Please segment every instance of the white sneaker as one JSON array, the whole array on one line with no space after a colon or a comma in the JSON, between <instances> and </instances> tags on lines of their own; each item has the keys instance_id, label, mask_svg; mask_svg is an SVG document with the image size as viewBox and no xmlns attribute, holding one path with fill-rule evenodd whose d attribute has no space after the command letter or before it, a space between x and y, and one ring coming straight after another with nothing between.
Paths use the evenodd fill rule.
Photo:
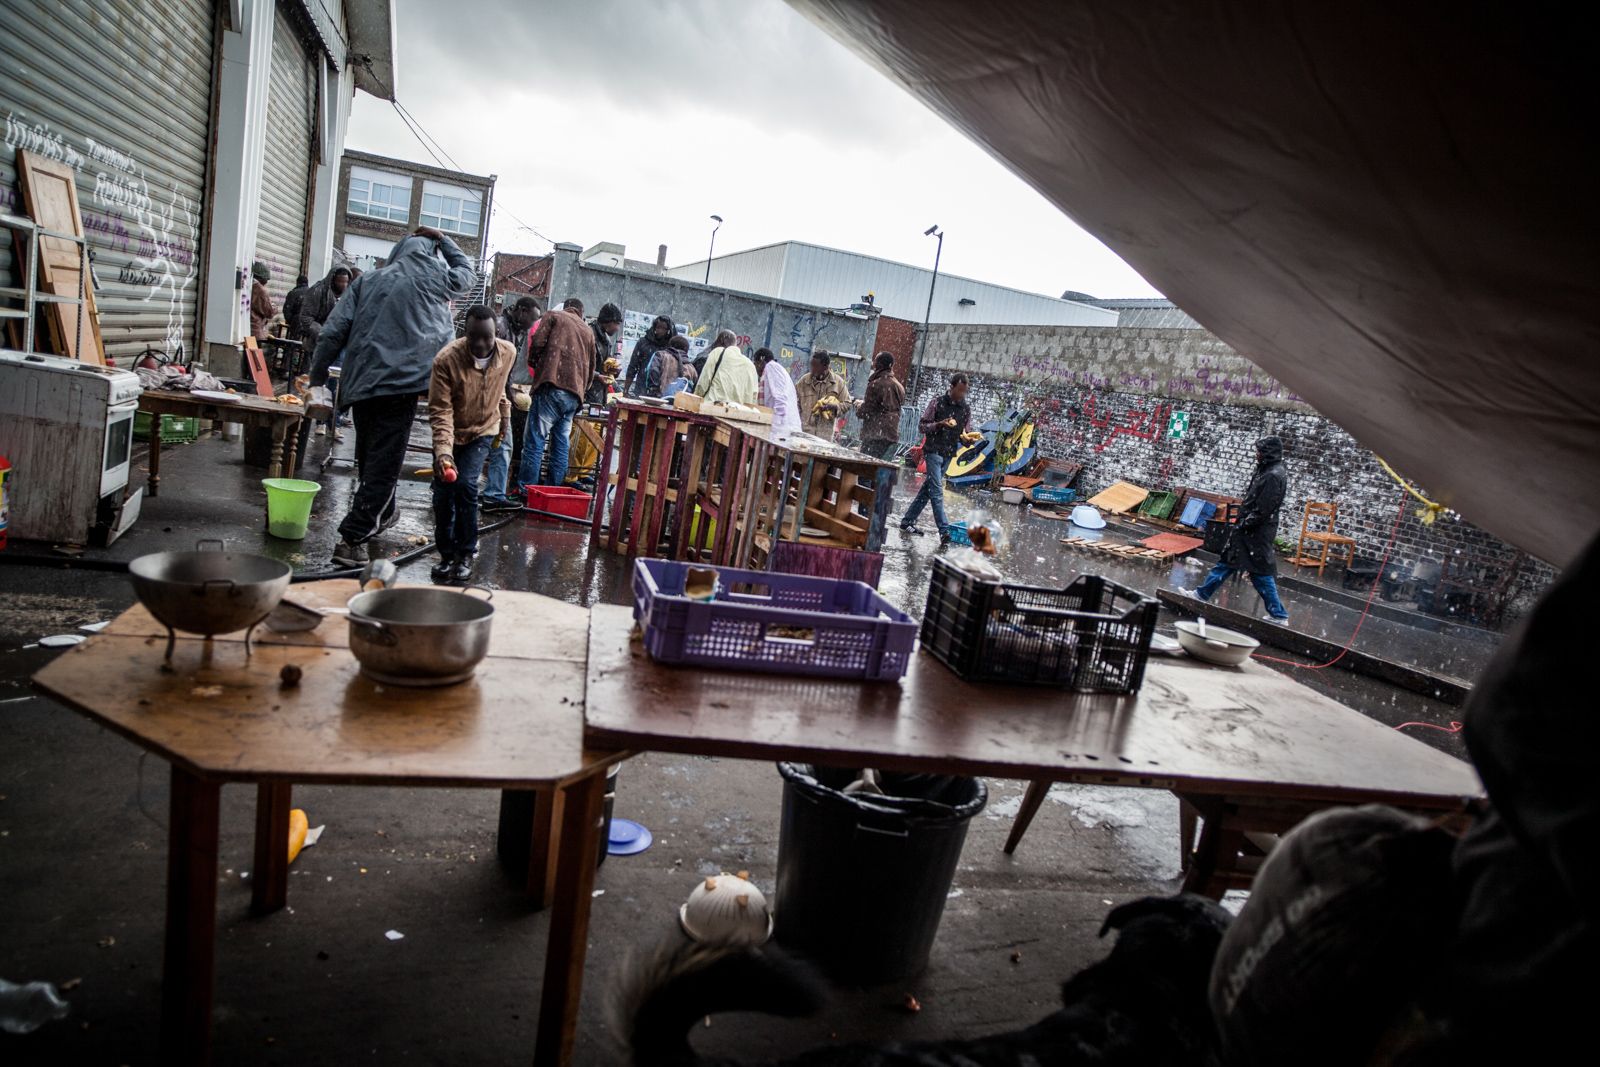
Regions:
<instances>
[{"instance_id":1,"label":"white sneaker","mask_svg":"<svg viewBox=\"0 0 1600 1067\"><path fill-rule=\"evenodd\" d=\"M1280 617L1269 615L1265 617L1267 622L1280 626L1286 627L1290 624L1288 616Z\"/></svg>"},{"instance_id":2,"label":"white sneaker","mask_svg":"<svg viewBox=\"0 0 1600 1067\"><path fill-rule=\"evenodd\" d=\"M1200 597L1196 590L1187 588L1183 588L1178 591L1182 596L1200 603L1210 603Z\"/></svg>"},{"instance_id":3,"label":"white sneaker","mask_svg":"<svg viewBox=\"0 0 1600 1067\"><path fill-rule=\"evenodd\" d=\"M322 423L317 423L313 432L314 436L324 436L326 432L326 426Z\"/></svg>"}]
</instances>

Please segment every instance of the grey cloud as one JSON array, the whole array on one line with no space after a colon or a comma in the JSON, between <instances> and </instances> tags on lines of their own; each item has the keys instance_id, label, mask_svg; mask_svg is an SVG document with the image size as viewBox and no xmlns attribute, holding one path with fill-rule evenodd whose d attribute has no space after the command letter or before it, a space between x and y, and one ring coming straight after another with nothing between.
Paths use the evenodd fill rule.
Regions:
<instances>
[{"instance_id":1,"label":"grey cloud","mask_svg":"<svg viewBox=\"0 0 1600 1067\"><path fill-rule=\"evenodd\" d=\"M468 80L480 91L525 89L560 98L591 94L642 116L676 118L688 107L702 108L768 128L890 147L914 133L904 118L924 113L922 107L779 0L595 0L538 4L508 0L483 0L470 4L400 0L398 18L402 61L398 86L402 101L450 93L450 83Z\"/></svg>"}]
</instances>

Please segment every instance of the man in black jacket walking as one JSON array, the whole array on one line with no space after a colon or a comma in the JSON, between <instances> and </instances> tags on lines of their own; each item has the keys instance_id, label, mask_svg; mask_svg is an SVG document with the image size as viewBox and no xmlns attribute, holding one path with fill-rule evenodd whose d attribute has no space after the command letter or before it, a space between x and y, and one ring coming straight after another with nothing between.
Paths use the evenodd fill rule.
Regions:
<instances>
[{"instance_id":1,"label":"man in black jacket walking","mask_svg":"<svg viewBox=\"0 0 1600 1067\"><path fill-rule=\"evenodd\" d=\"M932 400L919 421L919 429L925 436L924 444L925 480L901 521L900 528L903 533L917 533L915 523L924 506L931 502L935 522L939 531L941 543L946 545L951 540L945 515L943 490L946 465L959 449L961 434L965 432L970 421L970 409L965 399L970 384L965 374L957 373L952 376L949 391Z\"/></svg>"},{"instance_id":2,"label":"man in black jacket walking","mask_svg":"<svg viewBox=\"0 0 1600 1067\"><path fill-rule=\"evenodd\" d=\"M1288 622L1288 615L1279 598L1275 583L1276 561L1274 546L1280 511L1286 492L1287 482L1281 439L1268 435L1256 443L1257 467L1241 504L1238 524L1230 534L1220 558L1203 583L1192 595L1203 602L1208 602L1222 582L1236 571L1245 571L1264 602L1271 620L1280 624Z\"/></svg>"}]
</instances>

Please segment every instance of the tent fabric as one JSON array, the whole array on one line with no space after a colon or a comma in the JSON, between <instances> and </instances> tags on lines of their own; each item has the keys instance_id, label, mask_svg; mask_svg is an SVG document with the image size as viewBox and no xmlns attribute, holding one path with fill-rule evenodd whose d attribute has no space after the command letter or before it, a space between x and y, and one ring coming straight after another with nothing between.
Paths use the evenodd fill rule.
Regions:
<instances>
[{"instance_id":1,"label":"tent fabric","mask_svg":"<svg viewBox=\"0 0 1600 1067\"><path fill-rule=\"evenodd\" d=\"M788 0L796 8L985 148L1123 258L1195 319L1471 522L1557 566L1570 562L1600 525L1600 308L1595 83L1577 8L1491 1L1472 5L1171 0L1134 6L1107 0L1019 0L1000 6L949 0Z\"/></svg>"}]
</instances>

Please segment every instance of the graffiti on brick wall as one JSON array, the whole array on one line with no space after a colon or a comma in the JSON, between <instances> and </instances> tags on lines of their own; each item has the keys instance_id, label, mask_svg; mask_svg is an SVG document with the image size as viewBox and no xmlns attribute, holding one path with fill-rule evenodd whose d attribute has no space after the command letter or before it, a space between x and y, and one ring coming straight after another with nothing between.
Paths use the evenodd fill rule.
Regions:
<instances>
[{"instance_id":1,"label":"graffiti on brick wall","mask_svg":"<svg viewBox=\"0 0 1600 1067\"><path fill-rule=\"evenodd\" d=\"M1306 403L1301 398L1242 358L1224 360L1202 354L1194 356L1195 366L1191 369L1176 367L1159 374L1135 369L1113 370L1081 365L1084 357L1015 354L1008 357L1013 370L1019 378L1042 380L1066 387L1188 397L1220 401L1237 400L1269 400L1287 403Z\"/></svg>"}]
</instances>

